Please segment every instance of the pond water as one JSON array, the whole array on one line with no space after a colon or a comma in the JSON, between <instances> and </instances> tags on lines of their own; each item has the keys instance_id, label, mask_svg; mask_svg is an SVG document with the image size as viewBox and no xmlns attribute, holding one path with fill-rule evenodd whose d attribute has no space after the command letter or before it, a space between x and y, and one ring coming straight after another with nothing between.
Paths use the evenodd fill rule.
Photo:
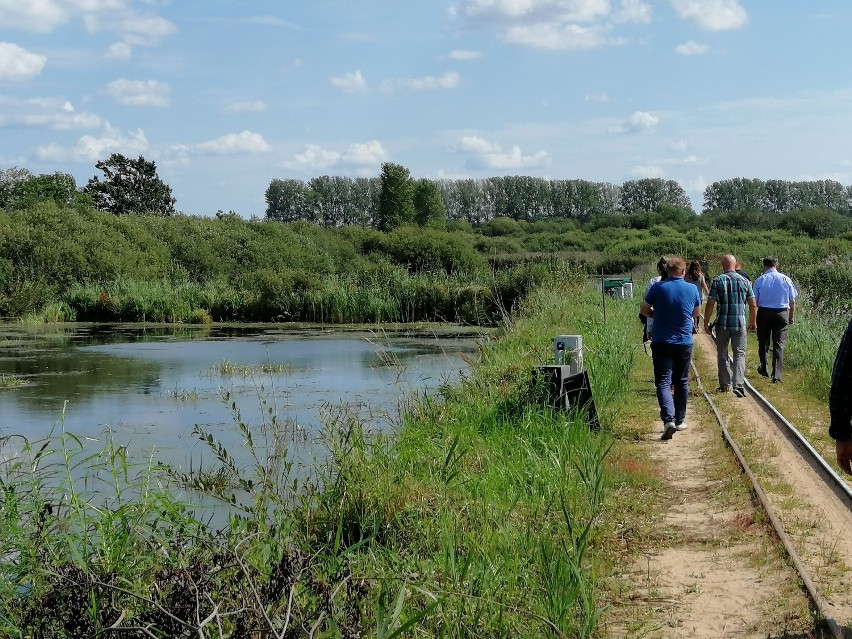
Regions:
<instances>
[{"instance_id":1,"label":"pond water","mask_svg":"<svg viewBox=\"0 0 852 639\"><path fill-rule=\"evenodd\" d=\"M462 331L438 333L433 329L372 332L367 330L289 329L273 326L166 327L162 326L74 324L35 329L12 325L0 326L0 375L23 377L26 385L0 390L0 436L22 435L33 441L62 429L88 441L100 441L108 428L134 459L154 451L156 459L186 468L212 455L192 432L196 425L211 433L237 458L242 445L232 401L242 422L253 428L269 422L272 413L298 433L293 445L300 449L295 457L305 461L313 457L324 419L344 407L374 429L394 428L404 397L456 382L477 352L478 335Z\"/></svg>"}]
</instances>

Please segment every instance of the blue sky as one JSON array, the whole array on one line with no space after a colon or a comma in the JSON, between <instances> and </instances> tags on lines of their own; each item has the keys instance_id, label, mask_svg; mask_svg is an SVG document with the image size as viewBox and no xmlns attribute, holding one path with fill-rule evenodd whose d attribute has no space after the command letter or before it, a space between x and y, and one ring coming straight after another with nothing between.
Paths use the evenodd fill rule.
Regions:
<instances>
[{"instance_id":1,"label":"blue sky","mask_svg":"<svg viewBox=\"0 0 852 639\"><path fill-rule=\"evenodd\" d=\"M209 216L219 210L263 216L265 191L272 178L308 179L319 175L378 176L382 161L400 162L417 178L483 178L500 174L620 182L653 176L679 181L700 210L704 186L716 180L738 177L793 180L830 179L852 184L852 79L846 67L852 56L852 2L776 0L397 0L0 0L0 168L24 167L35 173L70 172L81 186L96 173L94 163L114 152L155 161L161 177L172 187L178 211Z\"/></svg>"}]
</instances>

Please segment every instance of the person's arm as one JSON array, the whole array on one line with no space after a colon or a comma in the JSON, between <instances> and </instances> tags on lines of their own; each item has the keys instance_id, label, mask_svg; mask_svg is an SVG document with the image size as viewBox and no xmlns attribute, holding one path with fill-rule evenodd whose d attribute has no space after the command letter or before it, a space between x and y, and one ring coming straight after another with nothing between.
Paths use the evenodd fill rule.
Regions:
<instances>
[{"instance_id":1,"label":"person's arm","mask_svg":"<svg viewBox=\"0 0 852 639\"><path fill-rule=\"evenodd\" d=\"M706 333L710 332L709 326L715 306L716 302L714 298L708 298L705 307L703 326Z\"/></svg>"},{"instance_id":2,"label":"person's arm","mask_svg":"<svg viewBox=\"0 0 852 639\"><path fill-rule=\"evenodd\" d=\"M829 409L831 418L829 430L829 434L836 442L836 452L838 464L844 472L852 474L852 321L850 321L838 348L832 374L829 396Z\"/></svg>"},{"instance_id":3,"label":"person's arm","mask_svg":"<svg viewBox=\"0 0 852 639\"><path fill-rule=\"evenodd\" d=\"M747 330L752 331L756 331L756 321L757 305L756 300L753 296L748 300L749 310L748 317Z\"/></svg>"},{"instance_id":4,"label":"person's arm","mask_svg":"<svg viewBox=\"0 0 852 639\"><path fill-rule=\"evenodd\" d=\"M789 305L789 314L788 323L793 325L794 321L794 317L796 305L795 299L791 299Z\"/></svg>"},{"instance_id":5,"label":"person's arm","mask_svg":"<svg viewBox=\"0 0 852 639\"><path fill-rule=\"evenodd\" d=\"M644 316L648 318L653 318L653 310L651 304L646 301L642 301L640 308L640 313Z\"/></svg>"},{"instance_id":6,"label":"person's arm","mask_svg":"<svg viewBox=\"0 0 852 639\"><path fill-rule=\"evenodd\" d=\"M706 279L702 275L701 284L704 294L708 294L709 296L709 288L707 284Z\"/></svg>"}]
</instances>

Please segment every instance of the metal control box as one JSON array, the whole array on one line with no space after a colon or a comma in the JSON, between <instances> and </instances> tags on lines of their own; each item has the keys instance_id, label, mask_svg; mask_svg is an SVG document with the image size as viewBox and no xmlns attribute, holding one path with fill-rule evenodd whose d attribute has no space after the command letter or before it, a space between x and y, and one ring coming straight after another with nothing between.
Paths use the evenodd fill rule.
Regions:
<instances>
[{"instance_id":1,"label":"metal control box","mask_svg":"<svg viewBox=\"0 0 852 639\"><path fill-rule=\"evenodd\" d=\"M567 368L566 372L568 376L578 374L585 370L583 362L583 348L582 335L559 335L554 338L554 361L557 366L563 366Z\"/></svg>"}]
</instances>

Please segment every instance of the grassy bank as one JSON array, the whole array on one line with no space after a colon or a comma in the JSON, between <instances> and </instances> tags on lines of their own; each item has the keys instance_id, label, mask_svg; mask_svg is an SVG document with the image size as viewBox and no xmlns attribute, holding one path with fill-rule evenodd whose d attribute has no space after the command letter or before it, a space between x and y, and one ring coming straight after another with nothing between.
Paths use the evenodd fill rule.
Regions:
<instances>
[{"instance_id":1,"label":"grassy bank","mask_svg":"<svg viewBox=\"0 0 852 639\"><path fill-rule=\"evenodd\" d=\"M0 568L0 634L13 637L105 636L112 631L146 637L361 636L393 637L409 631L418 636L593 636L599 615L597 583L610 558L604 518L613 483L623 480L606 462L611 439L607 433L624 403L633 353L634 304L613 302L603 324L598 293L579 274L565 272L530 296L521 312L508 318L500 337L483 345L481 362L462 386L443 388L439 396L410 398L400 435L390 438L370 434L343 409L329 416L325 439L333 459L309 481L293 481L288 450L294 433L270 410L262 423L246 424L233 403L234 421L255 461L239 469L211 433L196 432L219 462L187 477L151 462L136 467L110 439L85 444L59 428L49 441L28 443L15 437L4 439L0 533L6 542ZM604 431L591 433L582 418L548 410L531 380L531 369L550 358L553 335L581 333ZM221 531L206 526L206 513L192 506L194 489L232 505L233 515Z\"/></svg>"}]
</instances>

